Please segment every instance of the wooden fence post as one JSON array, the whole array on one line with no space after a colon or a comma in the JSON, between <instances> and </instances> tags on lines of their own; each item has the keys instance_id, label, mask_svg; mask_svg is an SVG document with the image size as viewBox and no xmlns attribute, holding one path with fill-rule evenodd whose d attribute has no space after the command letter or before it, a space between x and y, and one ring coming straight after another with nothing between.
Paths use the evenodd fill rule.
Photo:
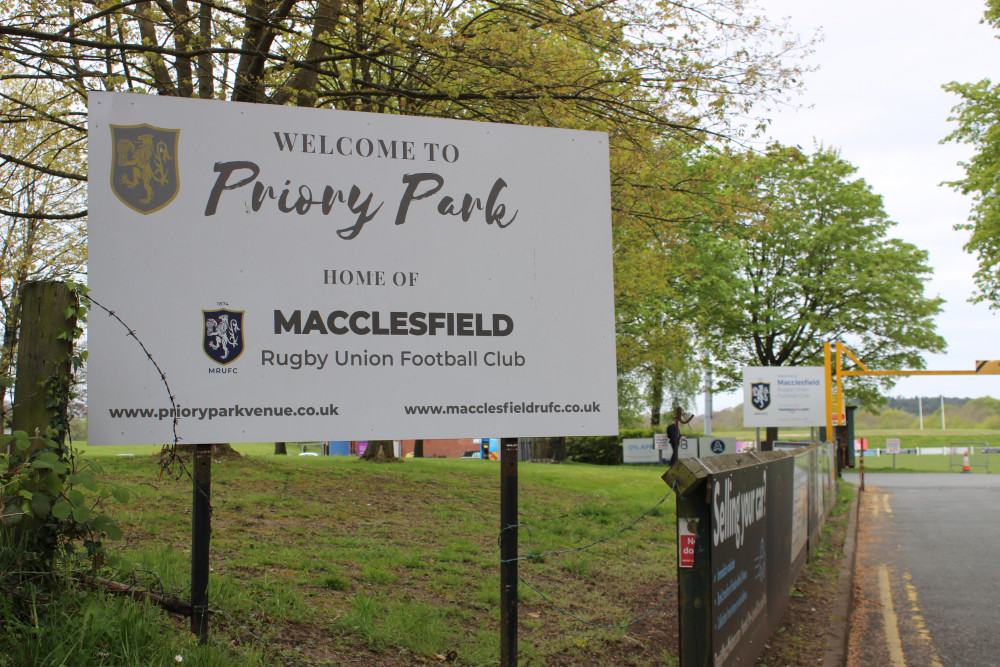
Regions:
<instances>
[{"instance_id":1,"label":"wooden fence post","mask_svg":"<svg viewBox=\"0 0 1000 667\"><path fill-rule=\"evenodd\" d=\"M23 288L21 322L17 353L16 376L13 400L12 430L22 430L33 436L36 429L44 437L50 425L66 410L71 371L72 336L66 334L75 328L75 316L67 317L67 309L76 305L73 293L64 282L29 282ZM67 389L57 402L51 402L46 384L50 378L62 378L64 382L50 385ZM66 432L57 432L52 436L60 445L64 443Z\"/></svg>"}]
</instances>

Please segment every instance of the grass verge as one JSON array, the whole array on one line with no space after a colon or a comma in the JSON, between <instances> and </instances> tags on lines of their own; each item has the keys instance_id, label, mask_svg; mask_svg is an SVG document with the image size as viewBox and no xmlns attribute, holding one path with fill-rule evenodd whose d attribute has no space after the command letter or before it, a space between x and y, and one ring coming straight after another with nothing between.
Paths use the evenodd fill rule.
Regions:
<instances>
[{"instance_id":1,"label":"grass verge","mask_svg":"<svg viewBox=\"0 0 1000 667\"><path fill-rule=\"evenodd\" d=\"M37 619L0 634L0 665L164 665L173 664L220 665L344 664L395 665L434 664L495 665L499 651L499 463L478 460L418 459L380 465L339 457L274 456L267 444L243 448L244 458L213 463L213 516L210 641L200 647L188 630L188 620L132 600L105 601L91 592L69 597L67 603L40 605ZM520 469L520 553L538 556L521 562L519 665L677 665L676 567L674 498L660 478L662 467L521 464ZM100 457L107 477L134 490L132 501L117 514L126 537L113 551L130 564L112 577L155 592L188 597L191 481L160 478L154 448L124 452L92 447L87 455ZM837 559L837 546L821 546L796 588L792 603L822 592L823 572L814 564ZM785 629L771 639L776 651L799 650L804 630ZM840 508L827 524L827 534L836 531Z\"/></svg>"}]
</instances>

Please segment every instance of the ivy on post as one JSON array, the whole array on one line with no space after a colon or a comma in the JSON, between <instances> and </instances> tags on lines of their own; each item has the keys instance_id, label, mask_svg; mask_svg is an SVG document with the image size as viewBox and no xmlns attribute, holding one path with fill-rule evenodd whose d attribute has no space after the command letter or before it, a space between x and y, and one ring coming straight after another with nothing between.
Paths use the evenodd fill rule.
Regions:
<instances>
[{"instance_id":1,"label":"ivy on post","mask_svg":"<svg viewBox=\"0 0 1000 667\"><path fill-rule=\"evenodd\" d=\"M0 461L9 446L6 470L0 470L0 530L9 531L13 539L7 544L21 544L24 550L16 568L0 573L5 580L4 589L25 601L37 583L47 588L64 573L56 570L56 555L76 553L76 543L83 543L92 573L102 565L104 556L103 538L119 539L122 531L100 507L111 497L121 502L129 497L126 489L94 479L101 466L80 457L65 440L69 430L67 406L70 399L74 373L84 361L86 352L75 352L74 342L82 332L77 323L86 316L85 288L71 283L39 282L26 284L22 291L22 316L11 434L0 435ZM85 495L76 486L84 486L93 494Z\"/></svg>"}]
</instances>

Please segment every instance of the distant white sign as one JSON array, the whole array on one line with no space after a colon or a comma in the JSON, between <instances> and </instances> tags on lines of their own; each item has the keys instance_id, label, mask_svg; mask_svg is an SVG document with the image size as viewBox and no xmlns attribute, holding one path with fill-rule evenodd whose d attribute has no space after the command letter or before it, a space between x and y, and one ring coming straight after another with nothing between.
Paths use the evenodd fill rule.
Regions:
<instances>
[{"instance_id":1,"label":"distant white sign","mask_svg":"<svg viewBox=\"0 0 1000 667\"><path fill-rule=\"evenodd\" d=\"M743 371L744 409L744 427L756 427L819 426L826 423L825 412L824 367L745 367Z\"/></svg>"},{"instance_id":2,"label":"distant white sign","mask_svg":"<svg viewBox=\"0 0 1000 667\"><path fill-rule=\"evenodd\" d=\"M603 133L124 94L92 93L89 99L89 284L93 298L115 313L128 328L95 308L89 323L89 442L96 444L171 442L174 418L185 442L305 441L472 437L484 433L531 436L618 433L608 143Z\"/></svg>"},{"instance_id":3,"label":"distant white sign","mask_svg":"<svg viewBox=\"0 0 1000 667\"><path fill-rule=\"evenodd\" d=\"M887 454L899 454L901 450L901 440L898 438L886 438L886 448Z\"/></svg>"},{"instance_id":4,"label":"distant white sign","mask_svg":"<svg viewBox=\"0 0 1000 667\"><path fill-rule=\"evenodd\" d=\"M627 464L652 463L659 463L661 459L660 452L656 449L653 438L635 438L631 439L623 439L622 443L623 449L623 462Z\"/></svg>"}]
</instances>

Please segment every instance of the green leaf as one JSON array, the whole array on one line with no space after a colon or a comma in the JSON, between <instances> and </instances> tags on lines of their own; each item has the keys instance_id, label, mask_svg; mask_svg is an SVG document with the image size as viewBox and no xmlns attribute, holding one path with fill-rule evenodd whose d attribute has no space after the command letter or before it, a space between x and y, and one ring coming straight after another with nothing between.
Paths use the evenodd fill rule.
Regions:
<instances>
[{"instance_id":1,"label":"green leaf","mask_svg":"<svg viewBox=\"0 0 1000 667\"><path fill-rule=\"evenodd\" d=\"M97 481L91 473L85 471L69 475L68 479L73 484L78 484L91 491L96 490L97 486Z\"/></svg>"},{"instance_id":2,"label":"green leaf","mask_svg":"<svg viewBox=\"0 0 1000 667\"><path fill-rule=\"evenodd\" d=\"M73 509L70 503L64 499L61 499L52 506L51 512L52 516L58 519L65 519L69 517Z\"/></svg>"},{"instance_id":3,"label":"green leaf","mask_svg":"<svg viewBox=\"0 0 1000 667\"><path fill-rule=\"evenodd\" d=\"M114 520L106 514L102 514L94 518L93 526L94 530L105 533L109 539L121 539L123 533Z\"/></svg>"},{"instance_id":4,"label":"green leaf","mask_svg":"<svg viewBox=\"0 0 1000 667\"><path fill-rule=\"evenodd\" d=\"M51 473L43 479L42 483L44 487L51 495L55 496L60 494L64 487L64 483L60 476L54 473Z\"/></svg>"},{"instance_id":5,"label":"green leaf","mask_svg":"<svg viewBox=\"0 0 1000 667\"><path fill-rule=\"evenodd\" d=\"M56 463L60 462L60 458L55 452L51 451L42 451L38 453L36 458L39 460L45 461L49 463Z\"/></svg>"},{"instance_id":6,"label":"green leaf","mask_svg":"<svg viewBox=\"0 0 1000 667\"><path fill-rule=\"evenodd\" d=\"M77 523L84 523L88 521L91 517L92 512L90 508L77 506L73 508L72 512L73 518Z\"/></svg>"},{"instance_id":7,"label":"green leaf","mask_svg":"<svg viewBox=\"0 0 1000 667\"><path fill-rule=\"evenodd\" d=\"M51 504L49 498L46 494L38 492L34 494L31 503L32 509L35 515L41 518L48 516L51 508Z\"/></svg>"},{"instance_id":8,"label":"green leaf","mask_svg":"<svg viewBox=\"0 0 1000 667\"><path fill-rule=\"evenodd\" d=\"M31 491L22 489L18 493L19 496L28 500L31 500L33 496L33 492Z\"/></svg>"},{"instance_id":9,"label":"green leaf","mask_svg":"<svg viewBox=\"0 0 1000 667\"><path fill-rule=\"evenodd\" d=\"M11 443L14 439L14 436L10 434L2 434L0 437L0 447L5 447Z\"/></svg>"},{"instance_id":10,"label":"green leaf","mask_svg":"<svg viewBox=\"0 0 1000 667\"><path fill-rule=\"evenodd\" d=\"M112 495L118 502L123 503L127 503L131 495L128 489L121 487L114 487L112 490Z\"/></svg>"},{"instance_id":11,"label":"green leaf","mask_svg":"<svg viewBox=\"0 0 1000 667\"><path fill-rule=\"evenodd\" d=\"M79 507L85 503L85 498L82 492L77 489L70 489L67 494L67 498L75 507Z\"/></svg>"},{"instance_id":12,"label":"green leaf","mask_svg":"<svg viewBox=\"0 0 1000 667\"><path fill-rule=\"evenodd\" d=\"M54 451L43 451L30 463L31 467L35 469L48 469L52 470L58 474L64 474L68 471L68 467Z\"/></svg>"}]
</instances>

